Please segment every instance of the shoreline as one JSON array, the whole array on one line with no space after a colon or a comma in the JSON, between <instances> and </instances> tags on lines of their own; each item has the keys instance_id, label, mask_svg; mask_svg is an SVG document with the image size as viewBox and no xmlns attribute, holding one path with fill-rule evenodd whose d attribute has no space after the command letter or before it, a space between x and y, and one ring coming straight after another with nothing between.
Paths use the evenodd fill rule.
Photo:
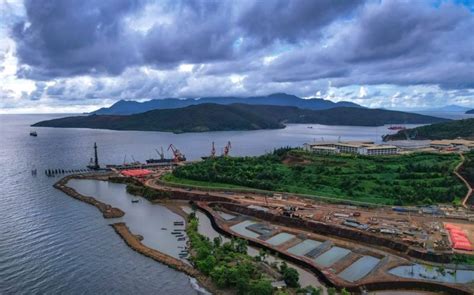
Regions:
<instances>
[{"instance_id":1,"label":"shoreline","mask_svg":"<svg viewBox=\"0 0 474 295\"><path fill-rule=\"evenodd\" d=\"M191 277L195 278L201 286L212 292L212 294L226 294L221 290L216 288L214 284L205 276L196 269L180 260L157 250L146 246L132 233L124 222L121 222L109 224L125 243L133 250L160 263L164 264L173 269L182 272Z\"/></svg>"},{"instance_id":2,"label":"shoreline","mask_svg":"<svg viewBox=\"0 0 474 295\"><path fill-rule=\"evenodd\" d=\"M196 279L200 285L215 294L226 294L225 290L218 289L210 280L196 269L180 260L163 253L159 251L148 247L142 244L137 236L132 233L124 222L118 222L111 225L124 242L133 250L141 254L166 265L169 267L182 272ZM394 289L393 285L394 281L384 281L386 280L368 282L362 286L355 284L339 284L338 280L333 280L332 276L327 273L323 270L317 269L315 271L314 267L296 259L298 261L293 261L293 257L289 257L291 262L313 273L327 286L334 286L339 289L345 287L349 290L357 293L361 292L360 287L364 287L372 291L390 290ZM106 213L116 209L123 213L120 217L125 213L121 210L110 206L99 201L92 197L83 196L65 184L71 179L90 179L107 181L114 174L104 175L90 175L70 175L63 178L56 183L54 187L59 189L68 195L74 198L96 206L103 214L104 218L110 218ZM397 286L395 289L402 290L432 290L441 291L451 294L470 294L470 292L460 286L455 286L436 283L401 279L396 281ZM218 225L212 213L207 210L207 206L218 203L222 203L223 200L208 195L189 199L187 201L194 201L199 209L201 209L210 219L212 227L218 232L227 236L235 236ZM253 245L259 248L268 248L258 242ZM212 204L199 206L199 203L204 201ZM250 242L250 245L254 244L252 240L244 239ZM227 203L228 207L237 204ZM267 249L273 253L275 249ZM180 200L179 195L177 200Z\"/></svg>"},{"instance_id":3,"label":"shoreline","mask_svg":"<svg viewBox=\"0 0 474 295\"><path fill-rule=\"evenodd\" d=\"M61 179L52 186L60 190L71 197L78 200L89 204L94 206L102 213L104 218L108 219L113 218L119 218L124 216L126 214L121 209L113 207L110 205L99 201L93 197L80 194L74 189L66 185L70 179L100 179L100 178L88 176L80 175L70 175Z\"/></svg>"},{"instance_id":4,"label":"shoreline","mask_svg":"<svg viewBox=\"0 0 474 295\"><path fill-rule=\"evenodd\" d=\"M167 266L177 271L182 272L198 281L199 285L216 295L227 294L222 290L218 289L210 280L196 269L190 265L185 264L184 262L178 259L157 250L146 246L141 242L139 237L131 232L125 222L119 222L110 224L110 225L129 248L141 254ZM64 177L54 184L53 187L60 190L70 197L94 206L102 213L105 219L123 217L126 214L121 209L113 207L110 205L99 201L93 197L82 195L72 188L67 186L67 182L72 179L90 179L106 181L109 176L101 175L69 175Z\"/></svg>"}]
</instances>

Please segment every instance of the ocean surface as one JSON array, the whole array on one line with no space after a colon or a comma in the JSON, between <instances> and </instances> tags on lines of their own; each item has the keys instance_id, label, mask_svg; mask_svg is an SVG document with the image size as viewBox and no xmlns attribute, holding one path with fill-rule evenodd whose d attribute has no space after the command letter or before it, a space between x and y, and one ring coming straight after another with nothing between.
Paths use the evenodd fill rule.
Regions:
<instances>
[{"instance_id":1,"label":"ocean surface","mask_svg":"<svg viewBox=\"0 0 474 295\"><path fill-rule=\"evenodd\" d=\"M232 142L231 155L259 155L281 146L300 146L306 142L316 140L336 140L340 136L342 140L369 140L380 141L381 135L388 133L387 127L362 127L303 125L292 125L280 130L196 133L192 134L177 134L155 132L118 131L83 129L30 128L32 123L65 115L0 115L0 238L0 294L184 294L198 294L188 277L137 253L127 247L94 207L75 200L54 189L51 185L60 178L45 177L44 169L84 169L93 155L92 145L97 141L100 164L107 164L140 161L157 156L154 150L162 145L165 150L171 142L192 160L208 154L213 140L219 153L228 140ZM37 130L38 137L29 136L30 130ZM38 171L36 177L31 174L32 168Z\"/></svg>"}]
</instances>

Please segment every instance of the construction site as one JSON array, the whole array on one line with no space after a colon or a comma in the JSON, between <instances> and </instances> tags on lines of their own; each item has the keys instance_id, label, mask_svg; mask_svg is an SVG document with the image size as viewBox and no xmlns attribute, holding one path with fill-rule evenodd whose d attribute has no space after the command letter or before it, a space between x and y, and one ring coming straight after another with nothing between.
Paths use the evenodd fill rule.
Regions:
<instances>
[{"instance_id":1,"label":"construction site","mask_svg":"<svg viewBox=\"0 0 474 295\"><path fill-rule=\"evenodd\" d=\"M474 238L474 212L462 206L442 205L418 206L378 206L374 207L343 204L333 204L288 193L263 193L250 190L242 191L237 189L219 190L209 190L168 183L162 180L162 176L171 172L175 166L189 164L184 154L171 143L167 150L172 153L173 158L166 158L163 148L155 150L160 158L148 160L144 163L137 162L121 165L107 165L107 169L125 177L133 178L152 188L173 192L190 192L212 196L216 196L238 202L254 210L265 212L278 216L283 216L304 221L312 221L348 229L372 234L405 244L411 248L430 253L472 253ZM203 160L215 157L225 157L229 156L232 146L230 141L223 147L221 155L217 155L214 141L212 144L209 156L202 156ZM101 169L98 163L97 152L97 145L94 143L94 159L91 159L90 169ZM456 233L452 234L452 227L459 229Z\"/></svg>"},{"instance_id":2,"label":"construction site","mask_svg":"<svg viewBox=\"0 0 474 295\"><path fill-rule=\"evenodd\" d=\"M159 159L149 159L146 163L133 163L126 165L108 165L107 170L111 171L113 179L124 178L123 182L129 182L154 190L152 202L173 201L185 201L193 203L210 217L216 230L229 235L246 239L250 244L278 254L296 264L311 270L329 285L347 288L351 290L380 289L396 281L403 288L425 289L458 294L473 292L474 267L455 260L455 255L473 256L474 212L462 206L442 205L420 206L362 206L340 203L329 203L296 194L235 189L202 188L165 182L162 177L173 171L174 167L189 164L181 151L171 144L167 149L173 153L173 158L165 158L163 149L157 151ZM218 156L213 142L210 155L202 158L229 156L231 145L229 141ZM451 287L461 292L452 291ZM97 163L96 158L91 163Z\"/></svg>"}]
</instances>

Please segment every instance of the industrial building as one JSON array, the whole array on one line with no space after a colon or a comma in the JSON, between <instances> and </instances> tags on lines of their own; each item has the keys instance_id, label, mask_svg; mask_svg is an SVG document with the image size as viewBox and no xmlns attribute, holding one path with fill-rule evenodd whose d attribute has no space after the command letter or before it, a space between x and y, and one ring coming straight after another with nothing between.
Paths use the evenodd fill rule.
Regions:
<instances>
[{"instance_id":1,"label":"industrial building","mask_svg":"<svg viewBox=\"0 0 474 295\"><path fill-rule=\"evenodd\" d=\"M397 154L399 151L398 147L391 145L380 145L373 142L367 141L352 141L348 142L320 142L308 143L304 144L304 150L310 151L321 154L333 154L344 153L366 155L390 155Z\"/></svg>"},{"instance_id":2,"label":"industrial building","mask_svg":"<svg viewBox=\"0 0 474 295\"><path fill-rule=\"evenodd\" d=\"M444 139L442 140L435 140L431 141L430 146L430 147L438 149L446 150L450 150L467 151L474 150L474 141L470 140L460 139L454 139L452 140Z\"/></svg>"}]
</instances>

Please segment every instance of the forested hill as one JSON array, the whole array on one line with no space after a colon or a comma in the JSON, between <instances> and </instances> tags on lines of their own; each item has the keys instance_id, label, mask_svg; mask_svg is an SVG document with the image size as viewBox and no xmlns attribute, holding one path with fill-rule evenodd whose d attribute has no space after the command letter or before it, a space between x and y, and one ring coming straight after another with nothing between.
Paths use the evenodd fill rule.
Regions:
<instances>
[{"instance_id":1,"label":"forested hill","mask_svg":"<svg viewBox=\"0 0 474 295\"><path fill-rule=\"evenodd\" d=\"M191 105L206 104L212 103L225 105L236 104L266 105L287 106L292 106L305 109L320 110L341 107L361 107L360 105L350 102L345 101L335 102L319 98L304 99L294 95L283 93L275 93L265 96L243 97L203 97L196 99L191 98L185 99L170 98L164 99L154 99L143 102L121 100L107 108L102 108L91 113L101 115L127 115L146 112L157 109L169 109L186 107Z\"/></svg>"},{"instance_id":2,"label":"forested hill","mask_svg":"<svg viewBox=\"0 0 474 295\"><path fill-rule=\"evenodd\" d=\"M354 108L337 108L317 111L284 106L251 105L241 104L226 105L210 104L201 104L178 109L155 110L143 113L125 116L109 115L96 115L69 117L44 121L35 124L32 126L53 127L106 129L121 130L162 131L175 133L213 131L271 129L284 128L284 123L299 123L333 125L370 126L377 126L387 124L417 123L422 124L445 121L445 119L409 113L376 109Z\"/></svg>"},{"instance_id":3,"label":"forested hill","mask_svg":"<svg viewBox=\"0 0 474 295\"><path fill-rule=\"evenodd\" d=\"M462 119L464 120L459 120L428 125L406 130L402 130L395 134L386 136L383 140L395 140L406 139L407 137L411 139L429 139L433 140L444 139L454 139L458 137L468 139L474 139L474 119Z\"/></svg>"},{"instance_id":4,"label":"forested hill","mask_svg":"<svg viewBox=\"0 0 474 295\"><path fill-rule=\"evenodd\" d=\"M474 109L472 109L467 111L466 110L466 114L474 114Z\"/></svg>"}]
</instances>

